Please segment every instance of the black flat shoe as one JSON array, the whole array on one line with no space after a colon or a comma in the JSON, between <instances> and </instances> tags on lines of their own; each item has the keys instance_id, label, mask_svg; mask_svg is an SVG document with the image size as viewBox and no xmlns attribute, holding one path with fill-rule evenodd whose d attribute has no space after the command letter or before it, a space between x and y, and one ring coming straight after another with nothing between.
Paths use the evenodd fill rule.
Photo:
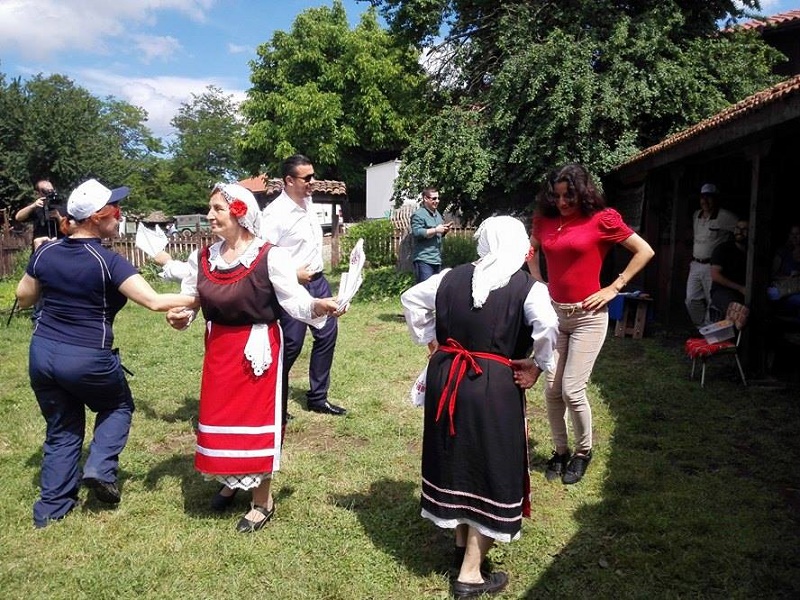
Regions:
<instances>
[{"instance_id":1,"label":"black flat shoe","mask_svg":"<svg viewBox=\"0 0 800 600\"><path fill-rule=\"evenodd\" d=\"M320 403L308 404L308 410L314 412L339 416L344 415L348 412L345 408L332 404L327 401Z\"/></svg>"},{"instance_id":2,"label":"black flat shoe","mask_svg":"<svg viewBox=\"0 0 800 600\"><path fill-rule=\"evenodd\" d=\"M116 482L106 482L93 478L84 478L83 483L87 488L92 489L97 500L109 504L118 504L121 499L121 493Z\"/></svg>"},{"instance_id":3,"label":"black flat shoe","mask_svg":"<svg viewBox=\"0 0 800 600\"><path fill-rule=\"evenodd\" d=\"M274 502L272 508L268 510L264 506L252 504L252 509L264 515L264 519L257 521L252 521L246 518L246 514L241 518L236 527L236 530L241 533L250 533L258 531L264 527L268 521L270 521L275 512L275 505Z\"/></svg>"},{"instance_id":4,"label":"black flat shoe","mask_svg":"<svg viewBox=\"0 0 800 600\"><path fill-rule=\"evenodd\" d=\"M508 577L505 572L496 571L484 577L484 583L463 583L457 580L453 581L453 595L458 600L476 597L486 594L493 595L497 594L503 590L508 584Z\"/></svg>"},{"instance_id":5,"label":"black flat shoe","mask_svg":"<svg viewBox=\"0 0 800 600\"><path fill-rule=\"evenodd\" d=\"M222 512L229 508L234 502L238 489L234 488L232 495L223 495L222 492L227 486L222 486L211 500L210 505L211 509L217 512Z\"/></svg>"}]
</instances>

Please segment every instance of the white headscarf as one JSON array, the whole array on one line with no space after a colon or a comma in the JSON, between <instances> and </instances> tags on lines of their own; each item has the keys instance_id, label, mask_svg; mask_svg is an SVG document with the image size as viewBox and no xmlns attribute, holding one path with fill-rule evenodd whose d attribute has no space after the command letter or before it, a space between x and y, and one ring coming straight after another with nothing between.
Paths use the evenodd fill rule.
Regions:
<instances>
[{"instance_id":1,"label":"white headscarf","mask_svg":"<svg viewBox=\"0 0 800 600\"><path fill-rule=\"evenodd\" d=\"M472 280L472 289L473 305L477 308L482 307L491 291L505 286L516 271L520 269L530 248L529 237L523 224L516 218L509 216L498 216L489 218L483 221L474 235L477 242L477 250L480 258L475 267Z\"/></svg>"},{"instance_id":2,"label":"white headscarf","mask_svg":"<svg viewBox=\"0 0 800 600\"><path fill-rule=\"evenodd\" d=\"M229 204L236 200L244 202L247 207L247 212L242 216L238 218L239 224L255 236L259 237L260 224L261 218L260 209L254 195L246 188L238 184L234 184L216 183L212 192L220 191Z\"/></svg>"}]
</instances>

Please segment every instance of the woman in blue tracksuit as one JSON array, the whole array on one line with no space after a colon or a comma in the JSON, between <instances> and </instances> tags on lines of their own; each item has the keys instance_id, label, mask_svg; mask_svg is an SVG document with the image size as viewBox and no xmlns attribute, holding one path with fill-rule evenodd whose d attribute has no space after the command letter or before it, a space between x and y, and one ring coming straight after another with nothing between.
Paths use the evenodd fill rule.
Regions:
<instances>
[{"instance_id":1,"label":"woman in blue tracksuit","mask_svg":"<svg viewBox=\"0 0 800 600\"><path fill-rule=\"evenodd\" d=\"M31 384L46 424L41 475L41 495L34 505L33 514L35 527L45 527L49 521L62 518L75 506L81 481L93 490L98 500L112 504L121 501L117 481L118 459L127 442L134 404L117 352L113 348L113 320L128 298L152 310L165 311L173 307L194 306L195 299L189 296L156 293L126 259L101 245L101 240L117 234L120 211L117 203L128 194L128 188L108 189L93 178L76 187L67 202L69 236L42 245L34 252L16 292L20 307L28 307L40 300L41 309L35 319L29 354L29 371ZM93 437L81 476L79 465L85 430L85 407L96 413Z\"/></svg>"}]
</instances>

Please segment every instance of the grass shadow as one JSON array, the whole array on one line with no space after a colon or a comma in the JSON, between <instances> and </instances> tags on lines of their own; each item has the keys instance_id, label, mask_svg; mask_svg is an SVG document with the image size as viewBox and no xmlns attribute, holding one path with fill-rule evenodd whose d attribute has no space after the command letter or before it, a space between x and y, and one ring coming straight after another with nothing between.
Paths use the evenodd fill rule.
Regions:
<instances>
[{"instance_id":1,"label":"grass shadow","mask_svg":"<svg viewBox=\"0 0 800 600\"><path fill-rule=\"evenodd\" d=\"M382 313L377 315L376 319L382 322L398 323L405 323L405 318L402 312L396 313Z\"/></svg>"},{"instance_id":2,"label":"grass shadow","mask_svg":"<svg viewBox=\"0 0 800 600\"><path fill-rule=\"evenodd\" d=\"M160 413L152 407L148 401L139 399L135 399L136 410L148 419L159 420L169 423L185 422L188 421L196 423L199 406L199 398L192 396L184 396L179 405L172 413Z\"/></svg>"},{"instance_id":3,"label":"grass shadow","mask_svg":"<svg viewBox=\"0 0 800 600\"><path fill-rule=\"evenodd\" d=\"M664 598L683 597L721 598L800 597L800 546L798 473L795 467L800 454L796 430L800 415L797 401L789 396L745 388L721 375L704 389L688 378L688 368L678 348L611 338L607 341L592 377L614 421L613 435L598 444L605 453L605 479L599 485L599 502L580 504L574 512L579 529L522 597L530 599L572 597ZM590 479L602 476L595 466L584 481L564 491L569 495L581 495L580 487L593 485Z\"/></svg>"},{"instance_id":4,"label":"grass shadow","mask_svg":"<svg viewBox=\"0 0 800 600\"><path fill-rule=\"evenodd\" d=\"M373 544L384 551L416 575L426 576L434 572L447 572L454 543L451 532L439 529L420 517L419 490L417 483L383 478L371 484L368 492L333 497L333 504L354 512ZM398 524L403 524L399 531Z\"/></svg>"}]
</instances>

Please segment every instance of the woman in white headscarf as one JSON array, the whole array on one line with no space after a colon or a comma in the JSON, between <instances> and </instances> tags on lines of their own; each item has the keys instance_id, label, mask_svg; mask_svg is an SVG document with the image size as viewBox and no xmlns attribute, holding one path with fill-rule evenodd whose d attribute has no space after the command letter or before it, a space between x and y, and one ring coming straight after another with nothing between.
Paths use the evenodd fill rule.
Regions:
<instances>
[{"instance_id":1,"label":"woman in white headscarf","mask_svg":"<svg viewBox=\"0 0 800 600\"><path fill-rule=\"evenodd\" d=\"M557 332L557 319L546 287L520 269L530 248L524 225L514 217L502 216L486 219L475 234L480 260L440 273L406 291L401 299L413 341L428 345L431 352L427 374L422 461L422 516L443 528L455 528L454 567L459 571L452 583L456 598L498 593L509 581L505 572L490 572L480 564L495 540L507 542L520 536L522 518L530 513L524 387L532 387L542 370L554 369L553 353Z\"/></svg>"},{"instance_id":2,"label":"woman in white headscarf","mask_svg":"<svg viewBox=\"0 0 800 600\"><path fill-rule=\"evenodd\" d=\"M238 184L216 184L210 198L208 218L212 230L222 240L192 253L188 261L189 272L182 282L182 293L198 296L207 326L199 411L195 468L207 477L223 484L213 504L221 509L228 505L237 489L252 490L252 508L238 521L237 530L244 533L258 531L272 518L275 509L271 491L271 474L279 469L283 434L281 397L282 339L278 318L281 307L297 319L321 328L327 316L336 313L337 305L333 298L315 299L299 284L286 251L259 239L260 214L258 205L252 193ZM178 310L167 313L168 322L177 329L185 328L194 318L194 313Z\"/></svg>"}]
</instances>

